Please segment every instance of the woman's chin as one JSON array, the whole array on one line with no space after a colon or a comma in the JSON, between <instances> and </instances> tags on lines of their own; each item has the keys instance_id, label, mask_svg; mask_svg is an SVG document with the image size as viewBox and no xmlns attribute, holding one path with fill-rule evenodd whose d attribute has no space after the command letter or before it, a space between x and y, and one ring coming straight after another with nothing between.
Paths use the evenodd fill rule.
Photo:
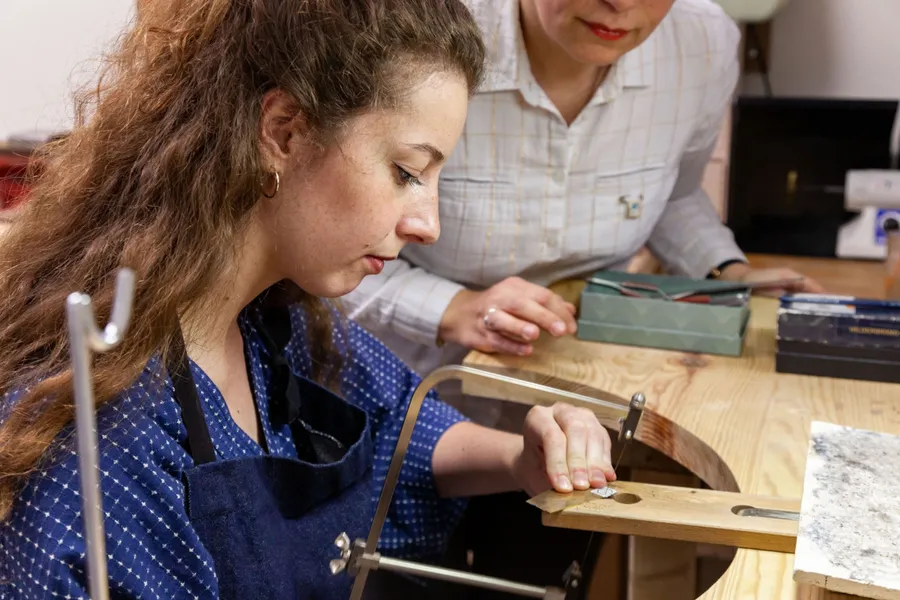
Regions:
<instances>
[{"instance_id":1,"label":"woman's chin","mask_svg":"<svg viewBox=\"0 0 900 600\"><path fill-rule=\"evenodd\" d=\"M359 274L342 274L325 281L320 281L313 285L301 286L306 292L312 295L323 298L339 298L353 292L361 283L365 275Z\"/></svg>"}]
</instances>

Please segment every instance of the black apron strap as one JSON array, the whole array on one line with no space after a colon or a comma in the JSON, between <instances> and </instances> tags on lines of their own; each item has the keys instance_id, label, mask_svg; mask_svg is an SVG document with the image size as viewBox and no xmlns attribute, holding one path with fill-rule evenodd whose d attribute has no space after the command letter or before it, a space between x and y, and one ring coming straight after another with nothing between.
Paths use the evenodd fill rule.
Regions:
<instances>
[{"instance_id":1,"label":"black apron strap","mask_svg":"<svg viewBox=\"0 0 900 600\"><path fill-rule=\"evenodd\" d=\"M291 338L292 332L290 309L285 306L265 307L261 312L259 331L270 355L272 377L271 382L269 411L273 425L280 426L288 425L291 430L298 458L308 463L323 464L337 460L346 452L346 446L333 437L311 429L308 421L315 421L316 406L302 402L305 395L311 398L320 397L324 390L311 382L301 381L294 373L285 356L285 350Z\"/></svg>"},{"instance_id":2,"label":"black apron strap","mask_svg":"<svg viewBox=\"0 0 900 600\"><path fill-rule=\"evenodd\" d=\"M190 454L197 465L216 461L215 452L191 370L181 329L178 328L174 337L172 348L167 360L167 369L174 385L175 397L181 409L183 421L187 430L186 450Z\"/></svg>"},{"instance_id":3,"label":"black apron strap","mask_svg":"<svg viewBox=\"0 0 900 600\"><path fill-rule=\"evenodd\" d=\"M290 425L299 459L312 463L323 463L335 460L345 452L346 447L330 437L309 430L303 418L304 409L314 415L316 407L303 405L301 401L301 387L310 388L304 391L314 396L324 391L311 382L302 384L293 373L283 352L291 337L290 310L286 307L263 309L259 331L270 355L272 378L269 392L271 421L274 426ZM187 430L186 450L198 465L216 461L216 456L191 370L181 330L175 332L171 351L167 359L167 368L175 389L175 398L181 409L183 421ZM263 430L260 422L261 435Z\"/></svg>"},{"instance_id":4,"label":"black apron strap","mask_svg":"<svg viewBox=\"0 0 900 600\"><path fill-rule=\"evenodd\" d=\"M278 354L283 354L284 350L290 341L292 334L292 327L290 313L290 309L286 306L277 306L273 307L266 307L261 310L262 315L261 319L264 342L271 353Z\"/></svg>"},{"instance_id":5,"label":"black apron strap","mask_svg":"<svg viewBox=\"0 0 900 600\"><path fill-rule=\"evenodd\" d=\"M292 331L290 313L287 307L278 306L262 310L260 333L271 359L272 383L270 393L270 414L273 424L277 426L289 425L297 421L301 415L301 398L298 383L285 356L285 349L290 340Z\"/></svg>"}]
</instances>

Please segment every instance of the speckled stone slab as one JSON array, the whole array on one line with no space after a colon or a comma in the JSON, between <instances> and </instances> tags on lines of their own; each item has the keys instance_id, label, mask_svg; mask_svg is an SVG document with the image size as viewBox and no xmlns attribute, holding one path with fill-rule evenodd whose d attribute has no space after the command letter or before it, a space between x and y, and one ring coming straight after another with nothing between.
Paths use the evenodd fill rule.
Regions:
<instances>
[{"instance_id":1,"label":"speckled stone slab","mask_svg":"<svg viewBox=\"0 0 900 600\"><path fill-rule=\"evenodd\" d=\"M813 421L804 484L794 565L794 580L819 586L834 591L881 600L900 600L900 437Z\"/></svg>"}]
</instances>

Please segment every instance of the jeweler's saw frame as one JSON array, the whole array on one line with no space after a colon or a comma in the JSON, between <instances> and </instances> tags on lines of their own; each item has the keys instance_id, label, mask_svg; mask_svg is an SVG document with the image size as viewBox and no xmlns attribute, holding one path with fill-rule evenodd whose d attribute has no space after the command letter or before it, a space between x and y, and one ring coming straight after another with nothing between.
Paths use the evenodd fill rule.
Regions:
<instances>
[{"instance_id":1,"label":"jeweler's saw frame","mask_svg":"<svg viewBox=\"0 0 900 600\"><path fill-rule=\"evenodd\" d=\"M634 438L645 404L645 396L640 393L635 394L627 406L580 394L461 365L449 365L437 369L425 377L416 388L409 404L367 539L351 541L345 532L339 535L336 544L341 554L340 558L332 560L330 566L332 573L337 574L345 571L355 578L350 600L361 600L369 573L379 569L506 592L519 596L549 600L566 600L573 591L580 591L581 567L575 563L562 577L564 588L533 586L429 565L383 557L376 550L421 406L428 393L441 382L453 379L464 382L475 382L493 387L502 386L508 391L521 393L510 395L519 402L531 405L550 405L563 402L590 410L600 417L618 421L620 425L618 440L626 444Z\"/></svg>"}]
</instances>

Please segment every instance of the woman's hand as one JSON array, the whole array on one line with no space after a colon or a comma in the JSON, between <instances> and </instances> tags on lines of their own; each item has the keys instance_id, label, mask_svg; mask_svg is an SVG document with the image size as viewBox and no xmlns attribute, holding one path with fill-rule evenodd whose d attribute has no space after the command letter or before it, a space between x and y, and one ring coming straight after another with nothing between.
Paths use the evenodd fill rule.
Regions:
<instances>
[{"instance_id":1,"label":"woman's hand","mask_svg":"<svg viewBox=\"0 0 900 600\"><path fill-rule=\"evenodd\" d=\"M610 458L611 442L608 433L591 411L562 403L549 407L537 406L530 410L526 418L523 431L524 447L512 463L513 476L518 483L531 497L552 488L559 492L566 493L576 490L604 487L608 482L617 479Z\"/></svg>"},{"instance_id":2,"label":"woman's hand","mask_svg":"<svg viewBox=\"0 0 900 600\"><path fill-rule=\"evenodd\" d=\"M567 334L574 334L576 330L575 307L550 290L517 277L510 277L481 292L463 290L455 296L448 306L441 321L439 335L442 340L459 344L467 348L489 353L502 353L520 355L529 355L533 349L531 343L538 339L541 329L557 337Z\"/></svg>"},{"instance_id":3,"label":"woman's hand","mask_svg":"<svg viewBox=\"0 0 900 600\"><path fill-rule=\"evenodd\" d=\"M797 293L826 293L825 288L818 282L812 278L806 277L791 269L785 268L754 269L742 263L736 263L725 268L721 274L720 279L745 283L752 283L788 279L803 278L796 282L783 287L761 288L754 290L754 294L778 297L783 295Z\"/></svg>"}]
</instances>

